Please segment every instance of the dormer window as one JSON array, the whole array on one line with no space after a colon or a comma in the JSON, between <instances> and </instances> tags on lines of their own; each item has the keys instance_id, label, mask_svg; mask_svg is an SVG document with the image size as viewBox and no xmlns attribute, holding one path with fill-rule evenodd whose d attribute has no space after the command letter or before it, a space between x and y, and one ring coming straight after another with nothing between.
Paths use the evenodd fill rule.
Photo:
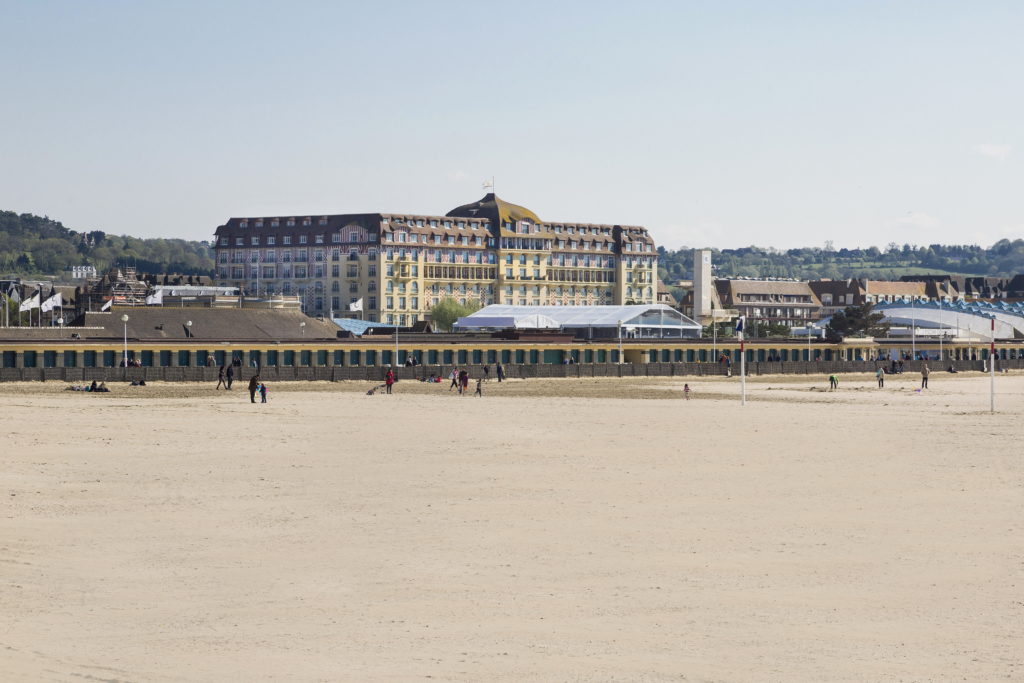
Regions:
<instances>
[{"instance_id":1,"label":"dormer window","mask_svg":"<svg viewBox=\"0 0 1024 683\"><path fill-rule=\"evenodd\" d=\"M260 220L256 220L255 225L256 228L262 228L264 224L263 219L258 219Z\"/></svg>"},{"instance_id":2,"label":"dormer window","mask_svg":"<svg viewBox=\"0 0 1024 683\"><path fill-rule=\"evenodd\" d=\"M241 220L239 224L241 228L247 228L248 226L248 221L246 220Z\"/></svg>"},{"instance_id":3,"label":"dormer window","mask_svg":"<svg viewBox=\"0 0 1024 683\"><path fill-rule=\"evenodd\" d=\"M311 226L311 219L309 218L304 218L302 221L302 226L307 227Z\"/></svg>"},{"instance_id":4,"label":"dormer window","mask_svg":"<svg viewBox=\"0 0 1024 683\"><path fill-rule=\"evenodd\" d=\"M272 219L271 222L271 227L279 227L279 220L277 219Z\"/></svg>"},{"instance_id":5,"label":"dormer window","mask_svg":"<svg viewBox=\"0 0 1024 683\"><path fill-rule=\"evenodd\" d=\"M287 227L294 227L295 225L295 220L292 218L288 219L287 219L286 223Z\"/></svg>"},{"instance_id":6,"label":"dormer window","mask_svg":"<svg viewBox=\"0 0 1024 683\"><path fill-rule=\"evenodd\" d=\"M321 217L318 222L319 227L320 226L325 226L329 223L327 217Z\"/></svg>"}]
</instances>

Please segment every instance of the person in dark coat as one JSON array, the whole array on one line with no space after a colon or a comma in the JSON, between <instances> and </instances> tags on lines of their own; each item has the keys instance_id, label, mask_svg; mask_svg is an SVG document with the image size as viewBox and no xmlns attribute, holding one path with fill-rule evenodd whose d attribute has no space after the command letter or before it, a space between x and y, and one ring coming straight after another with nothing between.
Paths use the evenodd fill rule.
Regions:
<instances>
[{"instance_id":1,"label":"person in dark coat","mask_svg":"<svg viewBox=\"0 0 1024 683\"><path fill-rule=\"evenodd\" d=\"M234 367L229 365L226 370L226 384L225 388L228 390L231 390L234 378Z\"/></svg>"},{"instance_id":2,"label":"person in dark coat","mask_svg":"<svg viewBox=\"0 0 1024 683\"><path fill-rule=\"evenodd\" d=\"M214 389L220 389L222 385L226 389L228 388L225 374L225 370L224 366L220 366L218 373L218 381L217 385Z\"/></svg>"},{"instance_id":3,"label":"person in dark coat","mask_svg":"<svg viewBox=\"0 0 1024 683\"><path fill-rule=\"evenodd\" d=\"M499 362L496 366L496 375L499 383L505 379L505 371L503 365Z\"/></svg>"},{"instance_id":4,"label":"person in dark coat","mask_svg":"<svg viewBox=\"0 0 1024 683\"><path fill-rule=\"evenodd\" d=\"M260 380L258 376L254 375L250 380L248 384L248 388L250 395L252 403L256 403L255 398L256 394L259 389Z\"/></svg>"}]
</instances>

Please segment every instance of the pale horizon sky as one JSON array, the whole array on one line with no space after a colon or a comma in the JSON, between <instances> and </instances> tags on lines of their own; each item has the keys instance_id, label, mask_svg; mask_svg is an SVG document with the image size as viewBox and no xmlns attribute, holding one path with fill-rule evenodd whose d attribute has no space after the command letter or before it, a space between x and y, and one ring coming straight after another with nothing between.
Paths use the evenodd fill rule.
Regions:
<instances>
[{"instance_id":1,"label":"pale horizon sky","mask_svg":"<svg viewBox=\"0 0 1024 683\"><path fill-rule=\"evenodd\" d=\"M208 238L230 216L311 215L375 211L439 214L483 196L482 181L495 176L498 196L534 210L542 219L644 225L661 247L716 247L879 246L896 243L991 243L1024 237L1024 205L1021 200L1024 105L1019 73L1024 60L1024 2L534 2L498 3L190 2L163 3L0 0L5 39L0 42L0 209L47 215L76 230L96 229L142 237Z\"/></svg>"}]
</instances>

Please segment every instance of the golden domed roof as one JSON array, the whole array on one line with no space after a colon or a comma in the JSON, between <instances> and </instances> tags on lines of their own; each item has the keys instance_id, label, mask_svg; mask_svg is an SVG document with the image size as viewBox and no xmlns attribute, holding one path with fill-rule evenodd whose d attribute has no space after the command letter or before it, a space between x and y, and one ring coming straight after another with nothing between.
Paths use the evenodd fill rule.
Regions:
<instances>
[{"instance_id":1,"label":"golden domed roof","mask_svg":"<svg viewBox=\"0 0 1024 683\"><path fill-rule=\"evenodd\" d=\"M449 217L486 218L490 221L494 229L499 229L509 222L515 224L526 219L539 226L542 222L536 214L524 207L507 202L499 198L493 193L488 193L481 200L455 208L446 214Z\"/></svg>"}]
</instances>

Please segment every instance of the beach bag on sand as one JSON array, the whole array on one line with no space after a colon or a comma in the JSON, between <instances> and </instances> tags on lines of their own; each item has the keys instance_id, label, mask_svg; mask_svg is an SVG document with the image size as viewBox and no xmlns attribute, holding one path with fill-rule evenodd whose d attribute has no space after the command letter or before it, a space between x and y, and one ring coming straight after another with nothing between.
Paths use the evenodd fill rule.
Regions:
<instances>
[{"instance_id":1,"label":"beach bag on sand","mask_svg":"<svg viewBox=\"0 0 1024 683\"><path fill-rule=\"evenodd\" d=\"M381 384L374 387L367 391L367 395L373 395L377 392L376 391L386 386L385 384Z\"/></svg>"}]
</instances>

